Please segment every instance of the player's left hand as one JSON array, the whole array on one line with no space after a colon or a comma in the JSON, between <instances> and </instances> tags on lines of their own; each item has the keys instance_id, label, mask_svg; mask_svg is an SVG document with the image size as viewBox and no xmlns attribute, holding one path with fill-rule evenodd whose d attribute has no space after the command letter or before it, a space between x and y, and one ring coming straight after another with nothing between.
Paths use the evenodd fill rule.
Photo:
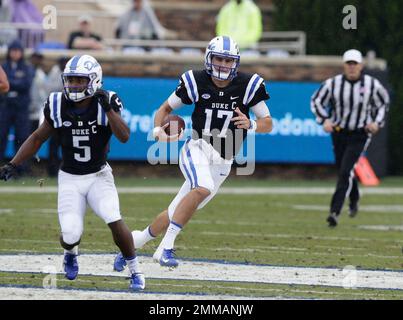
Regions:
<instances>
[{"instance_id":1,"label":"player's left hand","mask_svg":"<svg viewBox=\"0 0 403 320\"><path fill-rule=\"evenodd\" d=\"M379 125L375 122L371 122L373 123L367 124L365 128L367 132L374 134L376 134L379 130Z\"/></svg>"},{"instance_id":2,"label":"player's left hand","mask_svg":"<svg viewBox=\"0 0 403 320\"><path fill-rule=\"evenodd\" d=\"M232 118L231 121L233 121L235 125L236 125L238 129L244 129L246 130L250 128L251 124L250 120L248 119L246 115L241 112L238 107L234 110L237 114L237 116Z\"/></svg>"},{"instance_id":3,"label":"player's left hand","mask_svg":"<svg viewBox=\"0 0 403 320\"><path fill-rule=\"evenodd\" d=\"M99 89L94 93L94 97L97 98L99 103L105 112L109 112L111 109L112 108L110 103L109 102L109 92L105 90L101 89Z\"/></svg>"},{"instance_id":4,"label":"player's left hand","mask_svg":"<svg viewBox=\"0 0 403 320\"><path fill-rule=\"evenodd\" d=\"M6 180L8 180L16 174L16 165L15 165L12 163L7 163L7 164L1 167L0 168L0 180L8 181Z\"/></svg>"}]
</instances>

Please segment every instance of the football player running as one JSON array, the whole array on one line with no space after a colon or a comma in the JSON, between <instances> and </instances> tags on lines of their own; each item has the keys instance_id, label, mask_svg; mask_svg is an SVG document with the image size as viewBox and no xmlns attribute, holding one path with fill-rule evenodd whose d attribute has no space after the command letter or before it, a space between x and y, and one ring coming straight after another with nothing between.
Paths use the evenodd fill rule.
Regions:
<instances>
[{"instance_id":1,"label":"football player running","mask_svg":"<svg viewBox=\"0 0 403 320\"><path fill-rule=\"evenodd\" d=\"M130 130L120 115L122 103L116 93L102 89L102 68L94 57L87 55L77 55L69 60L62 75L64 91L51 93L45 103L44 112L44 120L37 130L31 134L11 161L0 169L0 179L8 181L15 173L16 167L33 156L50 136L54 134L58 135L61 142L63 160L58 175L58 214L61 231L60 242L64 250L64 268L66 279L73 280L78 276L78 247L83 231L84 218L87 203L99 217L103 219L112 231L113 238L122 253L131 273L130 289L135 291L144 289L145 285L144 275L140 272L131 233L121 217L118 194L115 186L111 168L106 160L109 149L109 141L113 133L122 144L128 141L130 134Z\"/></svg>"},{"instance_id":2,"label":"football player running","mask_svg":"<svg viewBox=\"0 0 403 320\"><path fill-rule=\"evenodd\" d=\"M195 211L205 206L216 194L220 186L229 175L234 156L237 154L248 131L266 133L272 131L272 121L269 110L265 102L269 97L266 91L264 79L257 74L247 74L238 72L240 57L238 46L230 37L224 36L212 38L205 52L205 69L197 71L189 70L181 76L179 86L160 107L155 114L153 136L160 141L174 141L180 138L180 134L173 136L167 136L161 124L164 118L173 111L185 105L195 105L192 115L192 138L188 138L181 151L179 161L180 168L186 180L176 196L167 209L160 213L150 225L142 231L133 231L134 245L139 248L166 230L165 234L153 257L161 266L174 267L179 265L174 253L174 245L175 239L185 225L189 222ZM120 252L115 258L114 269L121 272L124 268L126 263ZM258 120L255 121L250 119L249 111L253 112Z\"/></svg>"}]
</instances>

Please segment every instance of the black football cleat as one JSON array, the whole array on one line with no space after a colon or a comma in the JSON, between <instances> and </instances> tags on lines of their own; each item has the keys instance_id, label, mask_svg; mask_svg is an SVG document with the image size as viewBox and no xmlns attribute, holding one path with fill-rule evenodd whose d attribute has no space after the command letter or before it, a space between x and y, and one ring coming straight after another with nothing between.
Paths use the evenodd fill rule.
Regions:
<instances>
[{"instance_id":1,"label":"black football cleat","mask_svg":"<svg viewBox=\"0 0 403 320\"><path fill-rule=\"evenodd\" d=\"M357 215L358 211L358 201L356 202L350 202L349 207L349 217L353 218L354 217Z\"/></svg>"},{"instance_id":2,"label":"black football cleat","mask_svg":"<svg viewBox=\"0 0 403 320\"><path fill-rule=\"evenodd\" d=\"M338 223L337 218L338 218L336 214L337 213L331 213L328 217L326 221L328 222L328 226L332 228L337 226Z\"/></svg>"}]
</instances>

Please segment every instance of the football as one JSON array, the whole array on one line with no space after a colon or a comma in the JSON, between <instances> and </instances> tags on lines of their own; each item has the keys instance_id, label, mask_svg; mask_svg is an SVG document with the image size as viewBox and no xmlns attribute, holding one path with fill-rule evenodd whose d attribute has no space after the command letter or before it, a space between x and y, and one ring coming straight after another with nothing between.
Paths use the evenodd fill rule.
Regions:
<instances>
[{"instance_id":1,"label":"football","mask_svg":"<svg viewBox=\"0 0 403 320\"><path fill-rule=\"evenodd\" d=\"M182 130L185 130L185 121L180 116L172 114L169 114L168 116L164 118L161 125L162 127L168 123L170 124L165 128L165 131L168 136L173 135L179 134Z\"/></svg>"}]
</instances>

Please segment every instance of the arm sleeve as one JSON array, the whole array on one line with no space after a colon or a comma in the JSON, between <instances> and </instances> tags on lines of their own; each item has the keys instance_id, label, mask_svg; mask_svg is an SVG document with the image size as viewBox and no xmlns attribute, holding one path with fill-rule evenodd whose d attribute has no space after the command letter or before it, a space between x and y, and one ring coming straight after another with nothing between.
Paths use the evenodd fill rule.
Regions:
<instances>
[{"instance_id":1,"label":"arm sleeve","mask_svg":"<svg viewBox=\"0 0 403 320\"><path fill-rule=\"evenodd\" d=\"M177 109L181 108L184 104L183 104L181 99L177 96L175 92L174 92L169 96L168 101L169 106L173 109Z\"/></svg>"},{"instance_id":2,"label":"arm sleeve","mask_svg":"<svg viewBox=\"0 0 403 320\"><path fill-rule=\"evenodd\" d=\"M331 79L327 80L321 84L320 88L312 95L311 100L311 110L316 117L316 121L322 125L324 121L329 118L329 114L327 110L327 107L329 103L331 95L331 89L330 91L331 83Z\"/></svg>"},{"instance_id":3,"label":"arm sleeve","mask_svg":"<svg viewBox=\"0 0 403 320\"><path fill-rule=\"evenodd\" d=\"M257 119L265 118L266 117L271 117L270 112L268 107L264 101L260 101L260 102L250 108L250 109L255 115Z\"/></svg>"}]
</instances>

